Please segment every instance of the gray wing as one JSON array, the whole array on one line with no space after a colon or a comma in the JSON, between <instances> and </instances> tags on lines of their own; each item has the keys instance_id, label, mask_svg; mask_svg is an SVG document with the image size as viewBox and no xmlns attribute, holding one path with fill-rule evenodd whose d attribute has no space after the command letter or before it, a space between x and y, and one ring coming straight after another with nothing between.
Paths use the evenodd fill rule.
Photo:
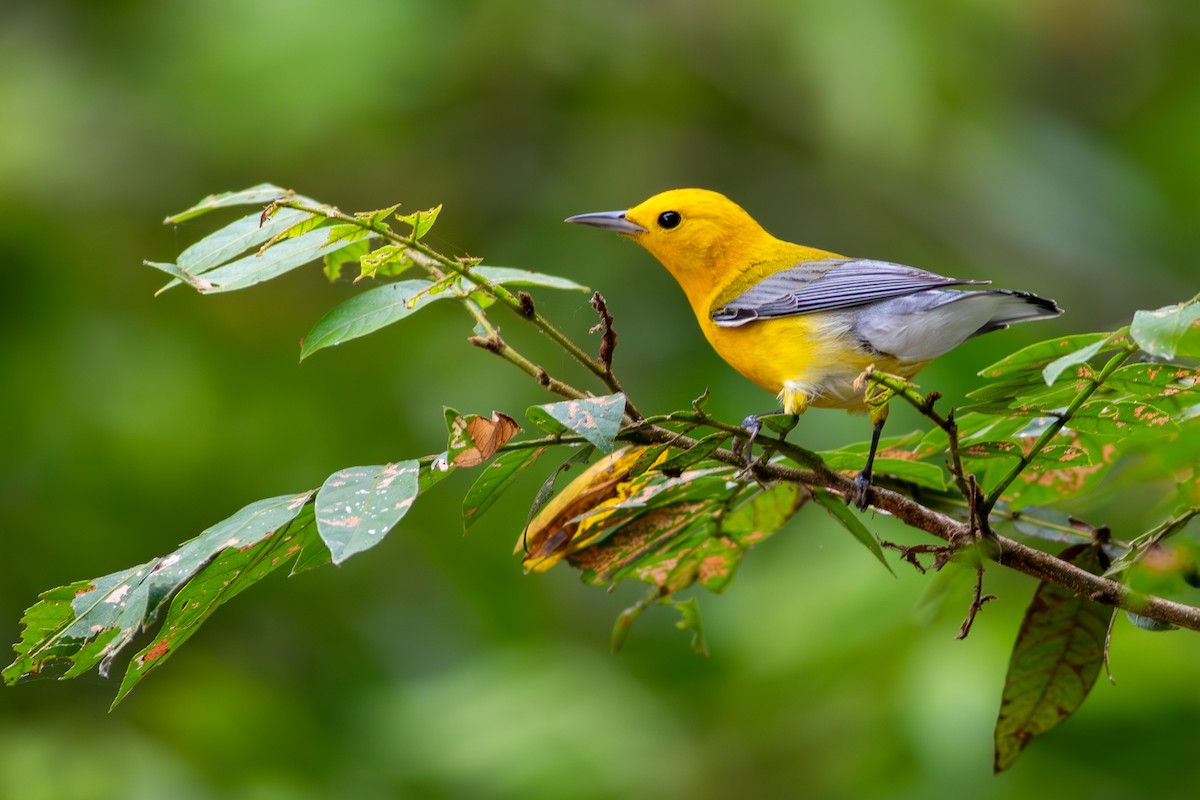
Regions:
<instances>
[{"instance_id":1,"label":"gray wing","mask_svg":"<svg viewBox=\"0 0 1200 800\"><path fill-rule=\"evenodd\" d=\"M712 312L713 322L724 327L735 327L757 319L766 319L850 308L947 286L988 283L987 282L951 279L911 267L888 262L862 259L825 259L798 264L770 276Z\"/></svg>"}]
</instances>

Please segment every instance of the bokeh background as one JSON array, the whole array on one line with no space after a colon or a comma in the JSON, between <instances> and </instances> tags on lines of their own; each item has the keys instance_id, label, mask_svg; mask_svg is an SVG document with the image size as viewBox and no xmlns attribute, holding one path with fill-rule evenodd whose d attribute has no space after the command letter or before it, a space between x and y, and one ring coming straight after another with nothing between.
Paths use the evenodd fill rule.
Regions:
<instances>
[{"instance_id":1,"label":"bokeh background","mask_svg":"<svg viewBox=\"0 0 1200 800\"><path fill-rule=\"evenodd\" d=\"M324 311L355 291L308 269L242 294L201 297L181 288L154 299L163 278L140 261L170 261L207 223L165 228L159 220L208 194L270 180L348 209L447 205L431 243L496 263L562 274L605 292L618 319L618 370L642 409L670 411L711 387L713 410L734 421L773 402L710 355L678 290L646 253L612 237L560 224L567 214L626 207L661 189L692 184L725 191L782 237L854 255L883 258L1056 297L1068 315L973 342L924 373L923 385L961 399L977 369L1025 342L1122 324L1135 309L1181 301L1197 291L1200 194L1200 5L1190 1L1092 0L632 2L214 0L186 3L123 2L8 4L0 18L0 471L0 639L16 641L19 616L42 589L146 561L255 499L316 486L333 470L440 451L443 407L513 413L549 398L517 372L464 342L471 322L448 304L298 365L298 340ZM999 778L991 777L991 735L1010 646L1034 583L991 569L986 587L995 594L966 642L953 641L967 598L964 582L897 569L896 580L820 513L807 511L751 555L727 595L701 597L712 657L695 657L667 608L643 615L621 655L608 654L609 626L640 588L607 594L583 586L569 569L525 577L510 551L546 463L465 538L457 505L473 476L460 474L423 499L382 546L345 564L287 580L279 573L223 608L176 658L109 714L115 680L39 681L0 691L0 795L13 798L622 797L861 797L1193 796L1200 769L1194 757L1200 639L1185 633L1151 635L1117 623L1112 686L1102 679L1081 711ZM1167 489L1132 500L1101 494L1077 512L1128 537L1145 528ZM864 420L816 411L792 435L810 447L836 447L866 437ZM584 294L536 293L543 310L581 340L594 321ZM514 319L501 319L506 335L568 378L582 377ZM920 425L898 411L893 431ZM876 519L883 536L905 536Z\"/></svg>"}]
</instances>

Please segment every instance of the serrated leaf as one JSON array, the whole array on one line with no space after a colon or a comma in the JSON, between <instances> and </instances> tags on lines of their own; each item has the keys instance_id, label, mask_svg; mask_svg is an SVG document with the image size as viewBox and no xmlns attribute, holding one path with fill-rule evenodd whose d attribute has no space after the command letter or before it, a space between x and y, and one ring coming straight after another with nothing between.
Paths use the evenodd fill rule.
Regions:
<instances>
[{"instance_id":1,"label":"serrated leaf","mask_svg":"<svg viewBox=\"0 0 1200 800\"><path fill-rule=\"evenodd\" d=\"M1104 644L1113 609L1076 595L1068 589L1043 582L1039 586L1025 615L1010 661L995 731L995 772L1009 768L1029 742L1063 722L1084 700L1095 682L1104 658ZM1091 544L1068 547L1059 557L1094 574L1101 571L1099 551Z\"/></svg>"},{"instance_id":2,"label":"serrated leaf","mask_svg":"<svg viewBox=\"0 0 1200 800\"><path fill-rule=\"evenodd\" d=\"M982 370L978 374L982 377L993 379L1030 371L1040 372L1053 362L1067 355L1111 338L1113 333L1089 333L1057 338L1036 343L1023 348Z\"/></svg>"},{"instance_id":3,"label":"serrated leaf","mask_svg":"<svg viewBox=\"0 0 1200 800\"><path fill-rule=\"evenodd\" d=\"M1190 357L1200 357L1200 302L1194 301L1160 308L1155 310L1137 311L1130 326L1130 337L1147 353L1168 360L1177 356Z\"/></svg>"},{"instance_id":4,"label":"serrated leaf","mask_svg":"<svg viewBox=\"0 0 1200 800\"><path fill-rule=\"evenodd\" d=\"M262 254L265 250L284 240L297 237L328 224L328 218L323 215L308 214L303 218L299 219L294 223L274 236L259 248L258 254ZM283 211L290 211L295 209L281 209L270 218L273 223L278 217L283 216ZM327 238L326 245L329 243Z\"/></svg>"},{"instance_id":5,"label":"serrated leaf","mask_svg":"<svg viewBox=\"0 0 1200 800\"><path fill-rule=\"evenodd\" d=\"M413 460L386 465L355 467L342 470L328 477L317 496L315 511L319 535L329 549L334 564L340 564L353 555L377 545L408 511L418 494L419 463Z\"/></svg>"},{"instance_id":6,"label":"serrated leaf","mask_svg":"<svg viewBox=\"0 0 1200 800\"><path fill-rule=\"evenodd\" d=\"M658 599L658 594L656 590L651 590L632 606L623 610L615 621L611 636L611 650L615 655L623 646L633 622L641 613Z\"/></svg>"},{"instance_id":7,"label":"serrated leaf","mask_svg":"<svg viewBox=\"0 0 1200 800\"><path fill-rule=\"evenodd\" d=\"M247 189L211 195L185 211L169 216L164 220L164 224L175 224L188 220L217 209L242 205L253 205L264 206L272 201L293 194L288 190L271 184L263 183Z\"/></svg>"},{"instance_id":8,"label":"serrated leaf","mask_svg":"<svg viewBox=\"0 0 1200 800\"><path fill-rule=\"evenodd\" d=\"M310 551L309 561L304 570L328 561L319 559L319 554L328 552L322 547L313 547L320 542L315 529L312 505L306 504L299 515L283 528L268 534L255 544L225 549L185 584L174 596L158 639L141 650L129 663L117 695L112 705L116 706L145 676L165 663L198 629L218 607L280 567L295 560L297 565L293 572L302 571L298 560L305 549Z\"/></svg>"},{"instance_id":9,"label":"serrated leaf","mask_svg":"<svg viewBox=\"0 0 1200 800\"><path fill-rule=\"evenodd\" d=\"M487 465L465 496L463 502L463 514L465 527L469 530L482 515L486 512L517 478L525 470L534 463L547 449L541 448L511 451L500 455Z\"/></svg>"},{"instance_id":10,"label":"serrated leaf","mask_svg":"<svg viewBox=\"0 0 1200 800\"><path fill-rule=\"evenodd\" d=\"M423 238L433 226L442 209L442 205L440 204L427 210L414 212L406 215L395 215L398 220L412 226L411 239L418 240Z\"/></svg>"},{"instance_id":11,"label":"serrated leaf","mask_svg":"<svg viewBox=\"0 0 1200 800\"><path fill-rule=\"evenodd\" d=\"M551 433L570 432L577 434L606 454L611 452L625 411L625 396L619 392L612 395L559 402L531 407L527 412L528 420Z\"/></svg>"},{"instance_id":12,"label":"serrated leaf","mask_svg":"<svg viewBox=\"0 0 1200 800\"><path fill-rule=\"evenodd\" d=\"M372 232L357 224L347 223L340 223L329 226L327 244L331 244L342 241L353 242L360 242L372 238Z\"/></svg>"},{"instance_id":13,"label":"serrated leaf","mask_svg":"<svg viewBox=\"0 0 1200 800\"><path fill-rule=\"evenodd\" d=\"M301 361L319 350L361 337L408 317L432 302L452 296L447 294L436 294L431 292L432 283L424 280L406 280L373 288L352 297L330 311L317 322L304 339L300 355Z\"/></svg>"},{"instance_id":14,"label":"serrated leaf","mask_svg":"<svg viewBox=\"0 0 1200 800\"><path fill-rule=\"evenodd\" d=\"M370 252L370 242L364 239L358 240L345 240L349 243L345 246L325 255L323 272L331 283L341 279L344 265L359 261Z\"/></svg>"},{"instance_id":15,"label":"serrated leaf","mask_svg":"<svg viewBox=\"0 0 1200 800\"><path fill-rule=\"evenodd\" d=\"M355 217L364 222L368 227L375 228L380 225L383 229L390 230L390 227L383 222L394 213L400 204L395 205L382 209L355 213Z\"/></svg>"},{"instance_id":16,"label":"serrated leaf","mask_svg":"<svg viewBox=\"0 0 1200 800\"><path fill-rule=\"evenodd\" d=\"M406 246L394 244L387 244L363 256L360 260L361 269L359 277L355 279L355 283L364 278L373 278L378 275L389 276L399 274L413 265L409 250Z\"/></svg>"},{"instance_id":17,"label":"serrated leaf","mask_svg":"<svg viewBox=\"0 0 1200 800\"><path fill-rule=\"evenodd\" d=\"M676 628L682 631L692 633L691 643L692 651L699 655L708 656L708 650L699 607L697 599L693 597L685 601L672 601L671 605L680 613L681 618L676 624Z\"/></svg>"},{"instance_id":18,"label":"serrated leaf","mask_svg":"<svg viewBox=\"0 0 1200 800\"><path fill-rule=\"evenodd\" d=\"M855 513L838 497L825 489L813 488L812 493L813 499L820 505L857 540L867 548L894 577L895 573L887 562L877 538L866 527Z\"/></svg>"},{"instance_id":19,"label":"serrated leaf","mask_svg":"<svg viewBox=\"0 0 1200 800\"><path fill-rule=\"evenodd\" d=\"M300 515L312 492L265 499L251 504L187 542L170 555L90 581L81 581L43 594L41 601L26 612L23 638L16 648L18 658L4 672L4 679L10 683L27 676L48 672L71 678L99 664L102 675L106 675L110 664L135 635L155 620L163 603L215 556L227 549L251 547Z\"/></svg>"}]
</instances>

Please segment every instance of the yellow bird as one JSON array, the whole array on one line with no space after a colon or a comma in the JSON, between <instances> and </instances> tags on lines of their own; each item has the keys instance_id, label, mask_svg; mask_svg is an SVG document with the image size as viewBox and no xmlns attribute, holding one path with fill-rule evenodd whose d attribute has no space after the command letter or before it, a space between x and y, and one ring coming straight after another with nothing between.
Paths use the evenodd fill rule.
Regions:
<instances>
[{"instance_id":1,"label":"yellow bird","mask_svg":"<svg viewBox=\"0 0 1200 800\"><path fill-rule=\"evenodd\" d=\"M709 343L724 360L759 386L777 394L784 414L798 415L811 406L866 412L864 392L854 381L869 365L906 377L973 336L1008 327L1009 323L1051 318L1062 312L1055 302L1026 292L1006 290L959 290L946 287L989 283L944 277L915 268L879 260L851 258L774 238L737 204L717 192L699 189L679 189L662 192L627 210L581 214L565 221L614 231L634 240L658 259L681 286ZM873 461L887 410L875 416L870 453L857 482L857 506L866 509ZM744 421L752 444L765 414L756 414Z\"/></svg>"}]
</instances>

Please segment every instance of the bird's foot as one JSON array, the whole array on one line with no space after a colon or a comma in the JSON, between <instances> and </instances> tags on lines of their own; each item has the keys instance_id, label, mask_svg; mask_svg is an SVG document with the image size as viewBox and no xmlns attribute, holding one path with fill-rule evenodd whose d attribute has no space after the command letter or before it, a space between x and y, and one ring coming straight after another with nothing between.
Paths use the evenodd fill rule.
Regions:
<instances>
[{"instance_id":1,"label":"bird's foot","mask_svg":"<svg viewBox=\"0 0 1200 800\"><path fill-rule=\"evenodd\" d=\"M732 450L735 456L743 460L745 468L749 469L753 464L753 445L763 426L759 415L752 414L744 419L741 426L748 432L745 440L735 437Z\"/></svg>"},{"instance_id":2,"label":"bird's foot","mask_svg":"<svg viewBox=\"0 0 1200 800\"><path fill-rule=\"evenodd\" d=\"M854 484L856 489L852 495L847 495L846 500L848 505L851 501L859 511L866 511L870 503L870 496L872 485L872 479L871 474L866 470L864 470L856 476Z\"/></svg>"}]
</instances>

